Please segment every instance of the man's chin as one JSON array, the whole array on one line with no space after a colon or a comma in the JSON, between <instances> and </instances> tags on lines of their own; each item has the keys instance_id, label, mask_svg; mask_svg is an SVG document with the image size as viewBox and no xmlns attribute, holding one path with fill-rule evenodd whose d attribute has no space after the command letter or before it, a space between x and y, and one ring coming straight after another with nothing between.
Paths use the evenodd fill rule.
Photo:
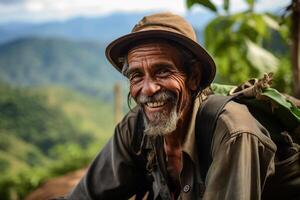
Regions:
<instances>
[{"instance_id":1,"label":"man's chin","mask_svg":"<svg viewBox=\"0 0 300 200\"><path fill-rule=\"evenodd\" d=\"M161 117L162 113L158 112L154 112L148 113L150 112L145 112L145 116L147 121L147 123L154 125L159 125L159 124L161 121Z\"/></svg>"},{"instance_id":2,"label":"man's chin","mask_svg":"<svg viewBox=\"0 0 300 200\"><path fill-rule=\"evenodd\" d=\"M152 108L145 105L143 107L144 112L146 115L148 120L151 121L156 120L156 117L157 119L159 115L163 115L167 116L170 115L171 112L173 108L173 106L169 105L165 105L160 107L156 107Z\"/></svg>"},{"instance_id":3,"label":"man's chin","mask_svg":"<svg viewBox=\"0 0 300 200\"><path fill-rule=\"evenodd\" d=\"M178 116L175 108L169 112L154 112L150 114L151 113L144 113L145 129L145 133L148 135L156 136L159 135L168 135L172 133L176 128L177 123L178 119Z\"/></svg>"}]
</instances>

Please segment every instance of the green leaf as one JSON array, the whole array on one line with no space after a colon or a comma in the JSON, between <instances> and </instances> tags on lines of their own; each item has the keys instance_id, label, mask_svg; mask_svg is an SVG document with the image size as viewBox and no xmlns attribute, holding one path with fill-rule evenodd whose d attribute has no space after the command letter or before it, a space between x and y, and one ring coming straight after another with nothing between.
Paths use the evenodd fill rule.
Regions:
<instances>
[{"instance_id":1,"label":"green leaf","mask_svg":"<svg viewBox=\"0 0 300 200\"><path fill-rule=\"evenodd\" d=\"M247 39L246 41L247 51L247 58L250 63L256 68L260 71L261 75L262 74L266 72L273 72L277 69L279 62L278 58L275 57L272 53L261 47L251 41Z\"/></svg>"},{"instance_id":2,"label":"green leaf","mask_svg":"<svg viewBox=\"0 0 300 200\"><path fill-rule=\"evenodd\" d=\"M205 38L205 45L208 50L210 50L214 51L217 46L225 40L225 41L229 41L226 39L228 34L229 36L231 32L231 28L235 21L231 18L227 16L219 16L213 20L206 26L204 34ZM218 33L222 33L223 34L218 34Z\"/></svg>"},{"instance_id":3,"label":"green leaf","mask_svg":"<svg viewBox=\"0 0 300 200\"><path fill-rule=\"evenodd\" d=\"M214 83L212 83L211 86L211 88L214 93L215 94L219 94L225 96L229 95L230 90L233 90L231 89L237 86L229 85Z\"/></svg>"},{"instance_id":4,"label":"green leaf","mask_svg":"<svg viewBox=\"0 0 300 200\"><path fill-rule=\"evenodd\" d=\"M187 3L187 7L190 9L194 4L199 4L211 10L212 11L217 12L217 9L215 5L209 0L187 0L186 3Z\"/></svg>"},{"instance_id":5,"label":"green leaf","mask_svg":"<svg viewBox=\"0 0 300 200\"><path fill-rule=\"evenodd\" d=\"M280 28L279 31L278 31L281 36L286 42L286 43L290 43L291 42L290 33L291 29L290 31L290 26L289 26L286 24L282 24L281 26L280 24Z\"/></svg>"},{"instance_id":6,"label":"green leaf","mask_svg":"<svg viewBox=\"0 0 300 200\"><path fill-rule=\"evenodd\" d=\"M274 104L278 106L274 107L274 111L275 115L277 115L280 120L281 118L282 123L289 127L291 127L295 128L300 122L300 109L295 106L291 103L279 92L276 89L272 88L265 88L263 91L262 96L267 97L271 99L277 104Z\"/></svg>"},{"instance_id":7,"label":"green leaf","mask_svg":"<svg viewBox=\"0 0 300 200\"><path fill-rule=\"evenodd\" d=\"M278 22L276 20L265 14L263 14L262 17L264 21L267 25L269 27L275 30L279 30L280 27Z\"/></svg>"},{"instance_id":8,"label":"green leaf","mask_svg":"<svg viewBox=\"0 0 300 200\"><path fill-rule=\"evenodd\" d=\"M251 15L250 16L250 17L246 22L248 26L252 28L252 29L258 33L258 35L265 37L267 36L267 25L263 19L263 17L261 15L253 14Z\"/></svg>"}]
</instances>

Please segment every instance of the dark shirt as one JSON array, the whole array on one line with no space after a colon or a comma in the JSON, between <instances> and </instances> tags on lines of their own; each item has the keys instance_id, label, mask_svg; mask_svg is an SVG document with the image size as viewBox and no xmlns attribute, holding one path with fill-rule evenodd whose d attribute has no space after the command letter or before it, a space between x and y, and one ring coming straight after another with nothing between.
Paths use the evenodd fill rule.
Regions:
<instances>
[{"instance_id":1,"label":"dark shirt","mask_svg":"<svg viewBox=\"0 0 300 200\"><path fill-rule=\"evenodd\" d=\"M181 190L178 199L207 199L216 200L220 199L225 200L257 200L261 198L261 194L266 180L268 176L274 173L274 158L276 147L270 138L268 133L250 114L245 106L232 102L228 103L225 107L223 113L220 115L214 135L211 150L213 161L204 183L200 176L198 158L195 141L195 117L200 103L200 99L196 99L188 131L185 138L182 149L182 170L179 178ZM167 171L167 167L164 149L163 137L159 136L154 138L143 134L141 142L136 146L134 137L143 132L142 121L140 115L141 109L137 107L124 117L124 119L117 125L113 136L98 155L89 168L87 173L69 195L68 199L76 200L95 199L128 199L134 196L138 199L142 199L143 195L147 199L173 199L170 182Z\"/></svg>"}]
</instances>

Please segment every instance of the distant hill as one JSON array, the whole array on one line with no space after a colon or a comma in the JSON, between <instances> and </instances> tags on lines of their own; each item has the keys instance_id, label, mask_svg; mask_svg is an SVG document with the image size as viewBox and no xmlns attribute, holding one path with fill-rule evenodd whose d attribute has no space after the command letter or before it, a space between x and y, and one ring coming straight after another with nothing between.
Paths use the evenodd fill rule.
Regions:
<instances>
[{"instance_id":1,"label":"distant hill","mask_svg":"<svg viewBox=\"0 0 300 200\"><path fill-rule=\"evenodd\" d=\"M0 149L3 150L7 149L5 145L10 145L8 141L13 140L13 137L35 146L45 155L49 155L49 151L54 145L68 143L76 143L84 147L92 142L96 138L101 138L101 134L111 131L113 115L111 106L102 102L101 100L95 100L76 92L60 88L53 87L33 88L18 88L0 84L0 129L1 137L4 135L9 135L5 143L0 143ZM84 123L89 123L89 126L83 126Z\"/></svg>"},{"instance_id":2,"label":"distant hill","mask_svg":"<svg viewBox=\"0 0 300 200\"><path fill-rule=\"evenodd\" d=\"M113 110L112 105L97 99L89 97L80 93L58 87L49 87L27 88L13 87L0 83L0 177L0 195L3 200L15 199L17 195L19 199L24 199L25 194L48 178L62 174L68 171L86 166L113 133Z\"/></svg>"},{"instance_id":3,"label":"distant hill","mask_svg":"<svg viewBox=\"0 0 300 200\"><path fill-rule=\"evenodd\" d=\"M0 79L14 85L29 86L52 85L61 85L95 96L100 96L108 100L112 99L112 92L113 83L117 81L123 81L125 80L107 61L104 55L104 46L99 43L85 42L78 42L62 39L57 39L25 38L0 45Z\"/></svg>"},{"instance_id":4,"label":"distant hill","mask_svg":"<svg viewBox=\"0 0 300 200\"><path fill-rule=\"evenodd\" d=\"M104 102L100 99L96 99L75 91L59 87L50 86L46 87L23 88L19 87L13 87L0 82L0 150L6 150L10 140L18 139L35 146L45 155L49 154L49 150L55 145L69 143L76 143L83 147L85 147L96 140L105 141L112 133L114 125L113 116L113 104ZM3 135L8 135L7 139L2 140Z\"/></svg>"},{"instance_id":5,"label":"distant hill","mask_svg":"<svg viewBox=\"0 0 300 200\"><path fill-rule=\"evenodd\" d=\"M135 24L144 16L151 13L146 12L139 12L135 13L115 13L106 16L92 17L78 17L63 21L52 21L39 23L25 22L12 22L4 24L0 24L0 43L3 43L26 37L32 37L51 38L56 37L79 41L94 41L106 44L111 41L122 35L129 33ZM204 26L214 15L212 12L206 11L194 12L187 13L186 18L198 31L198 40L202 42L202 31Z\"/></svg>"},{"instance_id":6,"label":"distant hill","mask_svg":"<svg viewBox=\"0 0 300 200\"><path fill-rule=\"evenodd\" d=\"M0 42L11 41L16 39L30 36L47 37L58 37L76 40L82 40L102 42L107 42L112 40L120 36L129 32L134 25L145 13L135 13L131 14L127 13L115 14L107 16L99 17L81 17L73 18L69 20L65 21L55 21L40 23L37 24L28 22L18 23L19 22L0 25Z\"/></svg>"}]
</instances>

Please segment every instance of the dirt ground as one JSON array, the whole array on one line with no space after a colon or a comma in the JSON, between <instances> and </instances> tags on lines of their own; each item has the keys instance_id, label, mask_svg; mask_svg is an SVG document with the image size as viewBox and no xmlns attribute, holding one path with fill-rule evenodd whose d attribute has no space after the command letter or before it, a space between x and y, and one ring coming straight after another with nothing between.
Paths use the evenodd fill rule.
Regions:
<instances>
[{"instance_id":1,"label":"dirt ground","mask_svg":"<svg viewBox=\"0 0 300 200\"><path fill-rule=\"evenodd\" d=\"M24 199L26 200L47 200L56 197L64 196L77 184L80 179L84 174L86 170L87 169L81 169L67 174L63 176L50 180L41 185L41 186L31 193Z\"/></svg>"}]
</instances>

